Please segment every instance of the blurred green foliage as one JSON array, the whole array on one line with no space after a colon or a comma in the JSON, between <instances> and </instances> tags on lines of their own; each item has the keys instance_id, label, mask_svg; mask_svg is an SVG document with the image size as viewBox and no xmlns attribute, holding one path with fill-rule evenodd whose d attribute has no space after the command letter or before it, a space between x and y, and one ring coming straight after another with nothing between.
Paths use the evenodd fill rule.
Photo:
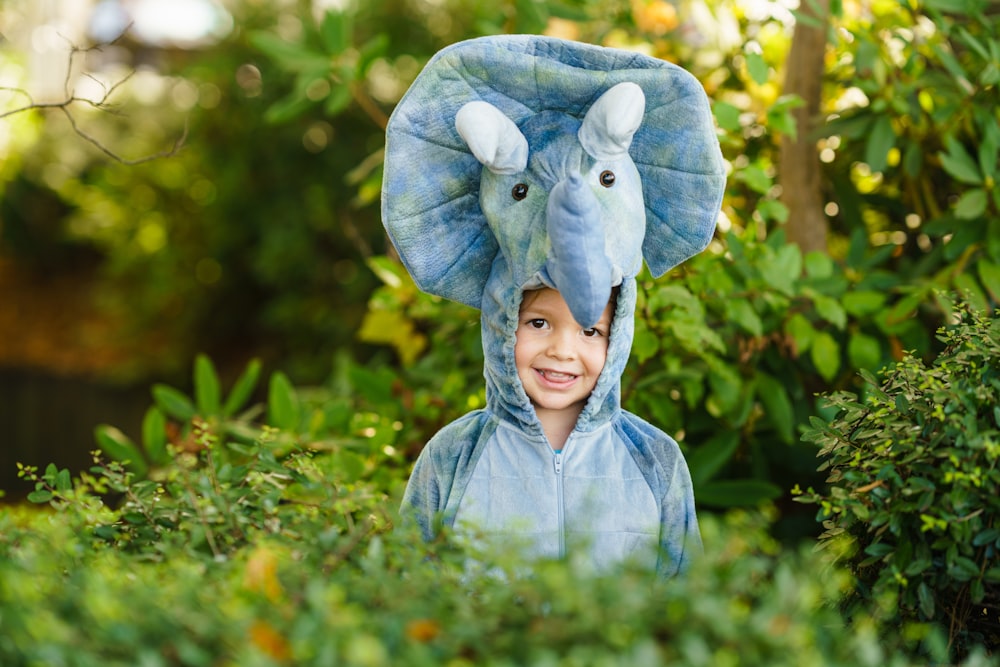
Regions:
<instances>
[{"instance_id":1,"label":"blurred green foliage","mask_svg":"<svg viewBox=\"0 0 1000 667\"><path fill-rule=\"evenodd\" d=\"M831 417L816 393L859 387L858 370L875 371L909 353L929 358L939 347L931 334L951 313L938 290L964 291L978 308L991 309L1000 291L1000 203L998 197L1000 18L985 0L937 0L918 5L887 0L863 7L835 2L830 24L822 127L817 139L832 230L828 252L804 255L783 239L788 216L776 179L780 138L798 131L790 113L800 101L781 89L794 16L776 4L647 0L508 0L503 2L378 0L320 7L318 3L230 3L236 29L213 47L158 52L159 92L112 126L134 138L130 151L153 153L190 125L184 151L169 159L132 166L110 162L50 116L19 114L15 156L0 166L3 251L54 272L65 263L54 247L95 254L107 286L100 305L141 343L132 374L152 373L179 383L191 359L202 350L230 376L247 358L260 355L266 368L283 368L288 386L326 384L364 396L369 407L361 413L403 425L391 445L408 460L442 424L484 403L476 312L417 292L385 244L378 211L384 121L424 62L438 49L459 39L497 32L541 32L638 50L675 61L694 73L708 90L731 172L717 237L708 250L659 281L642 276L635 349L625 385L625 405L678 437L691 464L700 504L719 509L776 499L786 514L791 486L817 484L813 446L798 439L810 416ZM281 410L284 427L315 414L289 404ZM320 421L357 432L345 409ZM38 228L39 211L63 210L55 219ZM121 89L138 93L144 68ZM211 405L196 407L204 421L221 414ZM796 535L816 529L811 522L789 529ZM166 415L168 391L156 400ZM116 436L102 431L107 448Z\"/></svg>"},{"instance_id":2,"label":"blurred green foliage","mask_svg":"<svg viewBox=\"0 0 1000 667\"><path fill-rule=\"evenodd\" d=\"M396 510L407 469L393 446L403 429L365 412L365 397L330 386L295 390L281 375L270 376L267 401L250 421L219 406L236 407L256 372L254 364L227 393L205 357L195 363L194 396L156 388L156 410L165 418L147 434L144 448L116 441L148 461L147 475L140 475L96 452L91 470L76 476L55 466L21 471L36 484L33 499L48 509L8 508L0 513L0 661L6 665L359 665L722 665L940 665L948 656L945 634L936 626L914 622L900 626L879 606L842 615L837 603L853 586L852 576L806 544L784 547L769 535L773 511L734 512L702 519L706 553L682 578L654 582L652 573L626 566L602 574L576 558L532 563L529 571L513 554L466 550L447 534L428 544L397 520ZM180 427L161 458L160 426ZM975 648L962 665L996 665ZM190 419L192 409L207 417Z\"/></svg>"}]
</instances>

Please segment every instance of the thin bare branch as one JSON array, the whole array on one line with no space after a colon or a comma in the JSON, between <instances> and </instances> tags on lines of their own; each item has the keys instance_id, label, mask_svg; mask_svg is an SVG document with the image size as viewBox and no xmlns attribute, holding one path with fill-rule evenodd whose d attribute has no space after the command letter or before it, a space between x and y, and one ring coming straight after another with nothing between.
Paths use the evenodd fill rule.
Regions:
<instances>
[{"instance_id":1,"label":"thin bare branch","mask_svg":"<svg viewBox=\"0 0 1000 667\"><path fill-rule=\"evenodd\" d=\"M55 109L61 111L68 121L75 134L115 161L128 165L135 165L175 155L182 147L188 135L188 124L186 119L182 134L175 141L172 147L163 151L136 159L127 159L113 151L81 128L71 110L74 105L86 105L100 111L114 115L123 115L110 101L111 97L135 74L135 70L109 85L86 71L80 74L94 82L103 90L100 99L95 100L77 96L72 86L72 75L78 55L101 50L106 46L113 45L123 38L127 31L127 26L120 35L113 40L85 47L79 47L63 36L70 48L65 78L63 84L65 98L56 102L36 102L29 92L20 88L0 87L0 91L4 91L23 96L29 100L27 104L0 113L0 120L21 113L33 110L45 111Z\"/></svg>"},{"instance_id":2,"label":"thin bare branch","mask_svg":"<svg viewBox=\"0 0 1000 667\"><path fill-rule=\"evenodd\" d=\"M159 159L173 156L179 152L187 138L188 130L188 124L186 120L182 134L176 139L172 147L163 151L136 159L128 159L112 151L97 139L87 133L79 127L69 110L64 107L60 107L71 126L75 134L89 143L106 155L119 163L132 166Z\"/></svg>"}]
</instances>

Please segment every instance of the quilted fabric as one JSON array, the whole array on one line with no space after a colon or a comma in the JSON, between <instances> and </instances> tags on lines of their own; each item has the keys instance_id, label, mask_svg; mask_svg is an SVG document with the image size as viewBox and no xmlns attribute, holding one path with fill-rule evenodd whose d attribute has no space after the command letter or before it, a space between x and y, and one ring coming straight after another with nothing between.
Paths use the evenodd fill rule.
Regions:
<instances>
[{"instance_id":1,"label":"quilted fabric","mask_svg":"<svg viewBox=\"0 0 1000 667\"><path fill-rule=\"evenodd\" d=\"M640 54L540 36L506 35L471 39L443 49L431 59L393 112L387 132L382 205L383 223L402 260L422 290L478 308L500 243L488 226L479 204L482 168L454 127L459 108L474 99L489 102L519 125L543 111L555 111L580 120L600 94L619 82L639 84L646 98L646 113L629 150L642 181L646 222L642 253L652 273L658 276L703 249L712 237L725 183L725 170L707 98L699 82L689 73L671 63Z\"/></svg>"}]
</instances>

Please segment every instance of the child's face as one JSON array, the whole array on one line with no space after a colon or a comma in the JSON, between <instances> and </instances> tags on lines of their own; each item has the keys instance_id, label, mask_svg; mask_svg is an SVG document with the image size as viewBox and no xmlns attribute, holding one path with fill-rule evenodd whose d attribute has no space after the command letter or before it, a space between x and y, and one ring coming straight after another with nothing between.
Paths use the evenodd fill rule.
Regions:
<instances>
[{"instance_id":1,"label":"child's face","mask_svg":"<svg viewBox=\"0 0 1000 667\"><path fill-rule=\"evenodd\" d=\"M594 388L606 361L611 323L613 315L610 302L605 308L600 320L593 328L583 330L574 319L560 293L555 290L547 288L526 292L520 310L515 346L515 360L519 377L528 396L537 410L561 410L572 409L580 411Z\"/></svg>"}]
</instances>

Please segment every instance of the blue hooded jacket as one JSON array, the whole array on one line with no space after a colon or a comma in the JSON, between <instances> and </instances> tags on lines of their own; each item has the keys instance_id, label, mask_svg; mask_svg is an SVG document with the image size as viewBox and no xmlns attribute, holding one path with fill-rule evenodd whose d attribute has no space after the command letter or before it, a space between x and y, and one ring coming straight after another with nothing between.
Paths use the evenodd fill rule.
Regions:
<instances>
[{"instance_id":1,"label":"blue hooded jacket","mask_svg":"<svg viewBox=\"0 0 1000 667\"><path fill-rule=\"evenodd\" d=\"M682 570L701 547L690 475L677 443L662 431L621 408L621 380L633 339L637 275L644 260L656 276L703 249L712 236L725 182L724 167L704 91L689 73L669 63L628 52L537 36L500 36L469 40L443 50L430 61L393 113L387 133L383 204L384 224L405 265L423 290L481 308L487 406L462 417L439 431L419 455L405 493L402 512L416 520L428 540L439 525L522 545L535 557L560 557L584 549L599 568L629 559L645 562L667 576ZM518 376L513 356L519 309L525 289L558 288L583 328L595 323L614 286L619 288L605 366L563 450L554 453Z\"/></svg>"}]
</instances>

